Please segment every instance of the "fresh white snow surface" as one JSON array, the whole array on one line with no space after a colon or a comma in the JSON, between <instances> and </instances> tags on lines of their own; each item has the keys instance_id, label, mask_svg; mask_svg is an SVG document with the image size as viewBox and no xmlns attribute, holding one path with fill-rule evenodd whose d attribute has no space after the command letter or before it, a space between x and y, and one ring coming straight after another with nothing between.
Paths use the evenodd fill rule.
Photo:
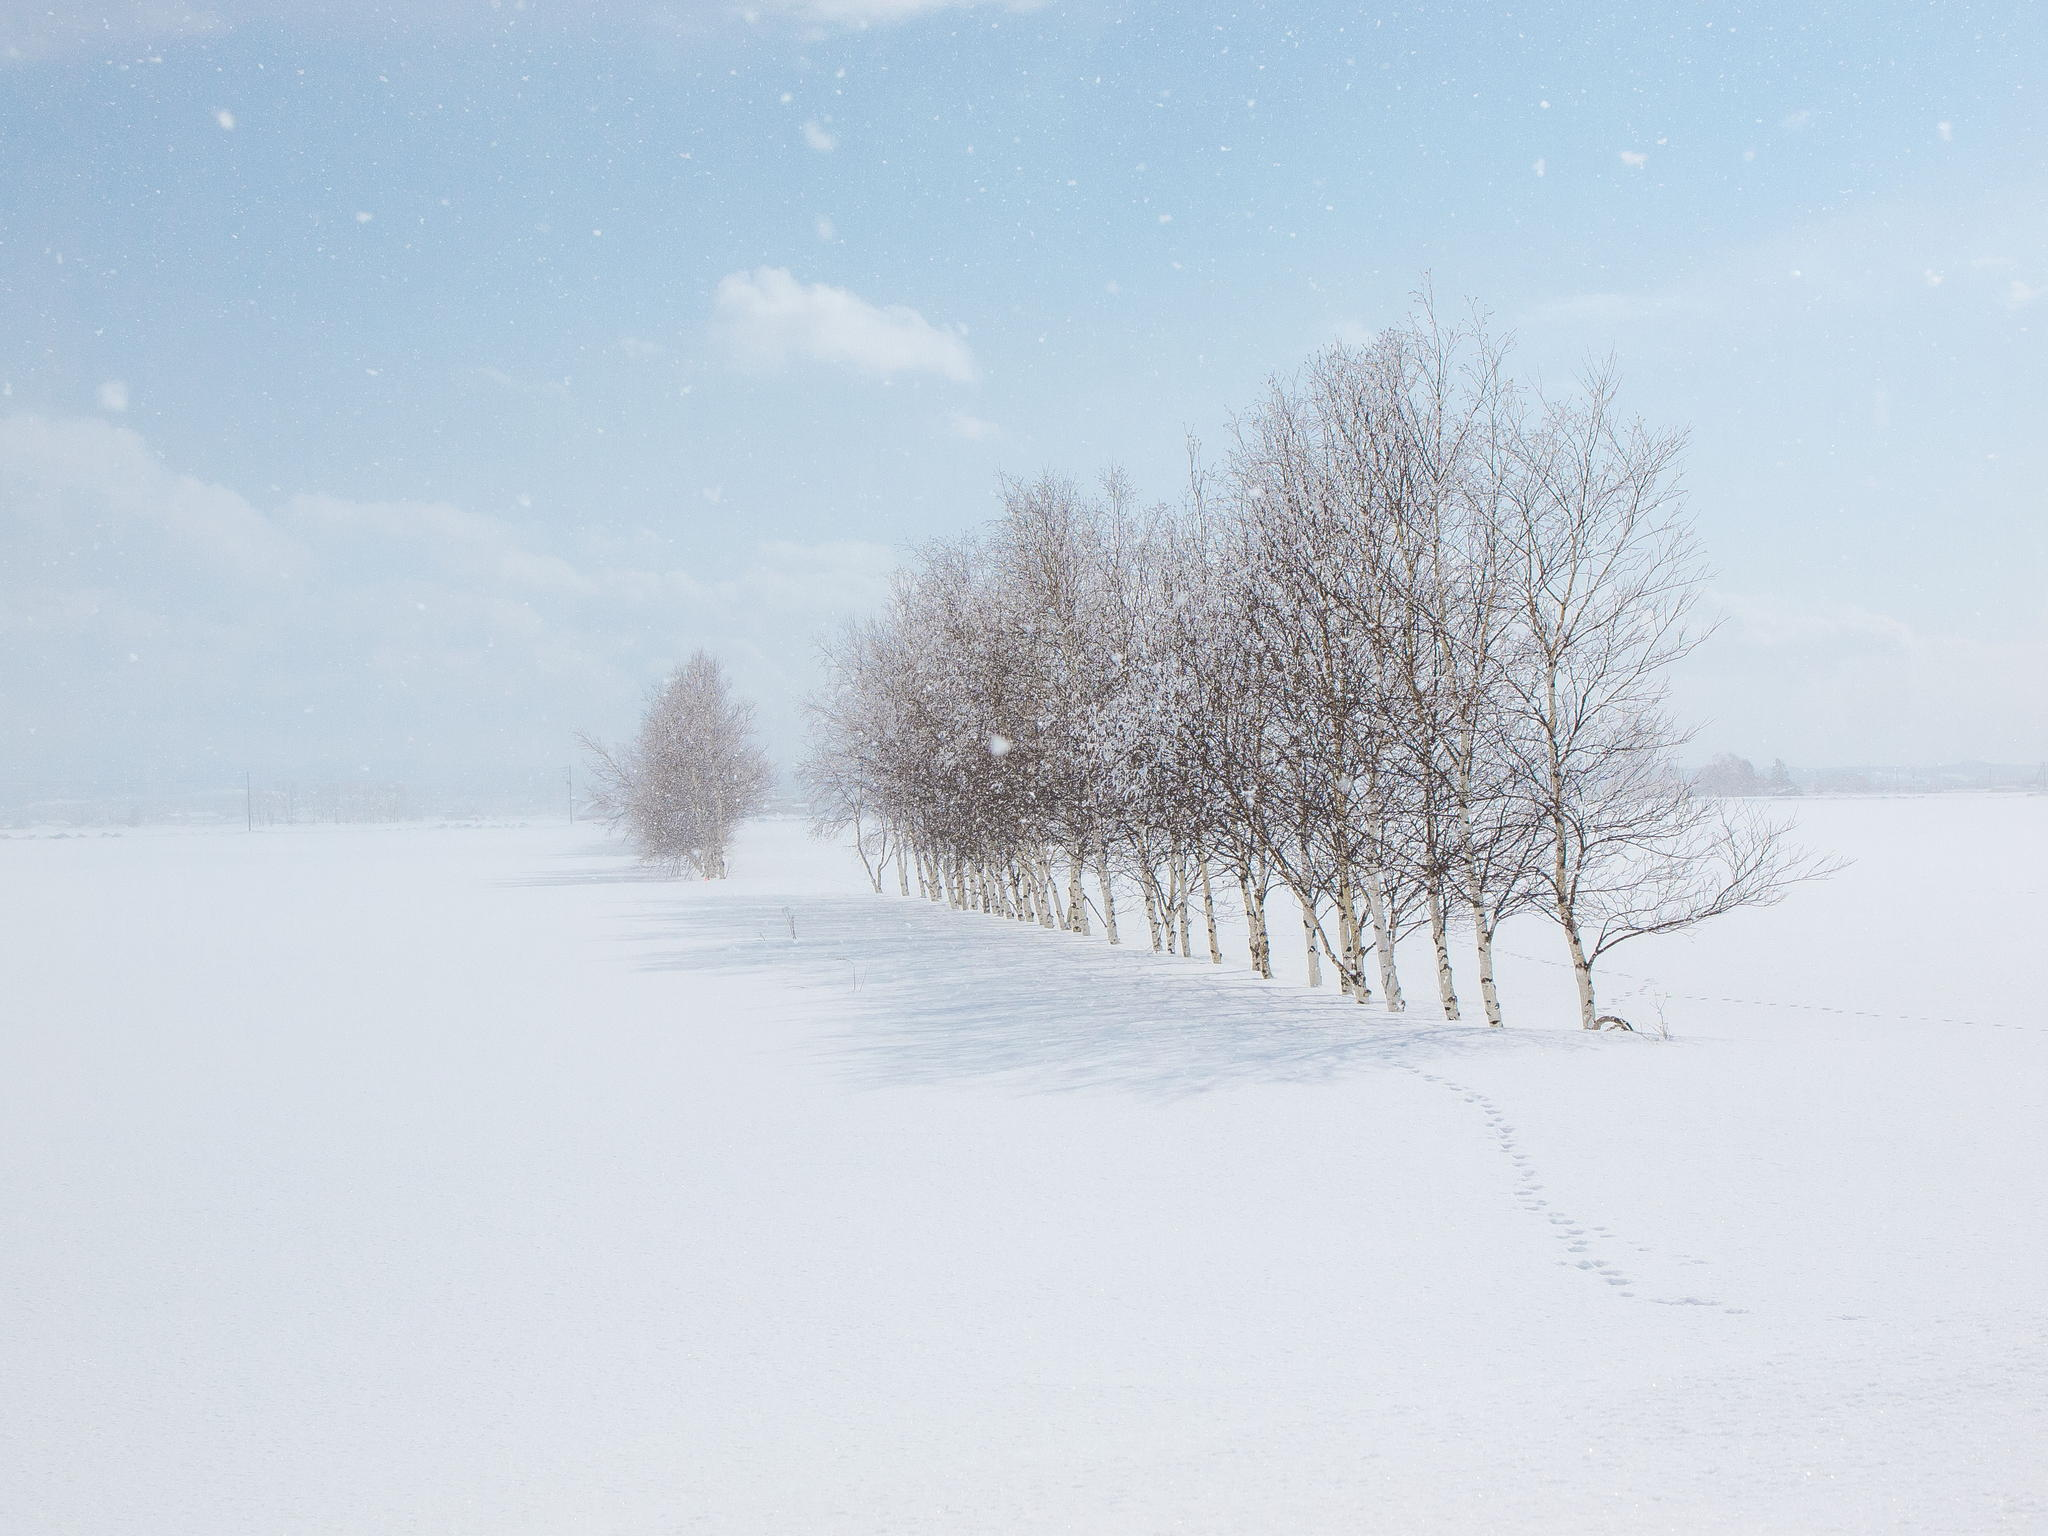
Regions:
<instances>
[{"instance_id":1,"label":"fresh white snow surface","mask_svg":"<svg viewBox=\"0 0 2048 1536\"><path fill-rule=\"evenodd\" d=\"M852 856L760 823L722 884L650 880L585 826L131 834L0 841L6 1236L0 1530L138 1536L302 1533L2035 1532L2048 1528L2048 1021L2039 998L2048 798L1814 802L1802 834L1857 861L1776 908L1623 949L1628 978L1655 978L1672 1036L1583 1036L1539 925L1505 937L1506 1032L1430 1019L1424 957L1408 959L1407 1017L1147 950L1140 913L1121 947L869 892ZM1652 1026L1661 999L1615 977L1608 1002Z\"/></svg>"}]
</instances>

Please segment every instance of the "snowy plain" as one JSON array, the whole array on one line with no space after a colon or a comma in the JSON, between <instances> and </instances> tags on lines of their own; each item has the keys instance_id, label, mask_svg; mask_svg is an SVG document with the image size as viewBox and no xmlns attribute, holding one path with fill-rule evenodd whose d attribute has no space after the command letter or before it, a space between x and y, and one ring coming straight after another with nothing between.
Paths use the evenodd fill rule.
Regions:
<instances>
[{"instance_id":1,"label":"snowy plain","mask_svg":"<svg viewBox=\"0 0 2048 1536\"><path fill-rule=\"evenodd\" d=\"M869 891L853 857L779 821L751 825L727 883L656 881L585 826L177 832L0 840L6 1070L0 1084L9 1255L0 1328L0 1528L45 1536L652 1532L1968 1532L2048 1530L2048 1022L2039 995L2048 797L1809 801L1802 838L1856 862L1780 906L1618 952L1608 1002L1671 1035L1579 1035L1550 935L1532 925L1504 938L1507 1032L1376 1010L1196 961L1075 937Z\"/></svg>"}]
</instances>

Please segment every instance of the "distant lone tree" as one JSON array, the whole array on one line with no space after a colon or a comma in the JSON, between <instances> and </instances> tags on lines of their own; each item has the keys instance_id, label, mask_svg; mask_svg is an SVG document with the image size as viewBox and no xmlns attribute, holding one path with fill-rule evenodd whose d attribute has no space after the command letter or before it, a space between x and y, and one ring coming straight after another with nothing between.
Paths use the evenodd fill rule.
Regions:
<instances>
[{"instance_id":1,"label":"distant lone tree","mask_svg":"<svg viewBox=\"0 0 2048 1536\"><path fill-rule=\"evenodd\" d=\"M1759 775L1753 763L1733 753L1724 753L1713 760L1694 777L1693 787L1700 794L1719 797L1747 797L1775 791Z\"/></svg>"},{"instance_id":2,"label":"distant lone tree","mask_svg":"<svg viewBox=\"0 0 2048 1536\"><path fill-rule=\"evenodd\" d=\"M593 807L601 818L630 839L644 860L680 874L685 868L707 879L726 876L731 835L742 820L759 810L772 779L770 766L753 739L753 704L733 698L720 663L701 649L672 673L651 700L633 745L614 749L588 736L581 737L595 783Z\"/></svg>"}]
</instances>

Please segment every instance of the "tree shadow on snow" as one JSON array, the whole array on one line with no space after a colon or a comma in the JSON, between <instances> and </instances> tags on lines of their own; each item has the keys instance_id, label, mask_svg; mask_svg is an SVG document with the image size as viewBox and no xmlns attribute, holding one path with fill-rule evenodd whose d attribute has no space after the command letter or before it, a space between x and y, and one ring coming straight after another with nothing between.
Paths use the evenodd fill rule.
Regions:
<instances>
[{"instance_id":1,"label":"tree shadow on snow","mask_svg":"<svg viewBox=\"0 0 2048 1536\"><path fill-rule=\"evenodd\" d=\"M662 930L630 937L685 942L645 960L644 969L760 975L782 987L831 990L833 1018L851 1017L853 1026L823 1037L818 1048L860 1082L878 1086L988 1080L1030 1091L1112 1089L1172 1098L1238 1084L1322 1082L1357 1072L1439 1063L1448 1057L1506 1050L1575 1048L1574 1036L1490 1031L1478 1026L1357 1005L1334 991L1259 980L1247 971L1153 953L1140 921L1135 948L1127 928L1123 946L899 897L859 896L693 903L654 913Z\"/></svg>"}]
</instances>

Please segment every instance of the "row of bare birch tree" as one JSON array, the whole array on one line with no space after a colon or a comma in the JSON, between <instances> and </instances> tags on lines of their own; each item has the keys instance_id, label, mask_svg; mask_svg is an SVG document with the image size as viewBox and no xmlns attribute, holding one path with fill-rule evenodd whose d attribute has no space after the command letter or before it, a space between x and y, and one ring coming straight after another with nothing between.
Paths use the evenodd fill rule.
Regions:
<instances>
[{"instance_id":1,"label":"row of bare birch tree","mask_svg":"<svg viewBox=\"0 0 2048 1536\"><path fill-rule=\"evenodd\" d=\"M1664 711L1665 671L1700 639L1689 618L1702 573L1679 493L1681 438L1624 418L1602 373L1559 400L1516 385L1483 322L1448 323L1423 304L1409 322L1362 345L1333 346L1264 391L1213 465L1191 449L1190 487L1179 506L1142 507L1118 472L1091 495L1056 477L1005 484L1003 516L979 534L922 548L881 616L847 630L830 649L830 686L813 702L814 748L806 773L824 825L853 828L878 890L892 864L899 891L1121 941L1136 905L1154 947L1221 960L1218 901L1242 908L1253 969L1270 978L1277 930L1298 918L1308 977L1399 1012L1408 993L1399 958L1426 953L1443 1015L1461 1017L1460 949L1487 1024L1501 1025L1494 937L1510 916L1539 912L1559 929L1587 1029L1609 1022L1595 996L1596 963L1619 943L1778 898L1788 883L1823 872L1751 811L1692 796L1671 760L1683 738Z\"/></svg>"}]
</instances>

